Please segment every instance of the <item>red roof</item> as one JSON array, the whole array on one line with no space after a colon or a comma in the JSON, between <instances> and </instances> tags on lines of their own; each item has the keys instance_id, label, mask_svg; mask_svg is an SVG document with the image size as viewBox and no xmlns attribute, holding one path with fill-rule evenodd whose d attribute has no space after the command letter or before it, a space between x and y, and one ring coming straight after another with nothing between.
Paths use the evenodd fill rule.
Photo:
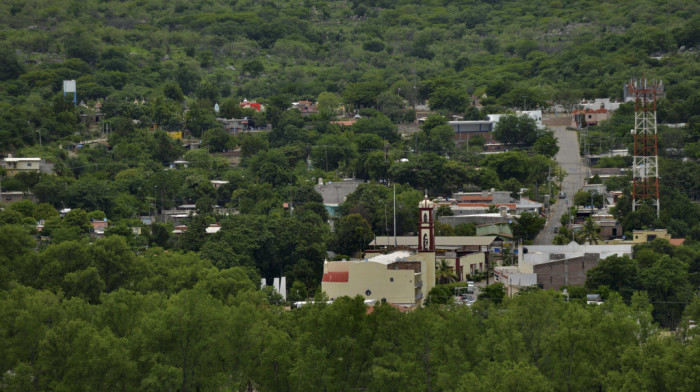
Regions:
<instances>
[{"instance_id":1,"label":"red roof","mask_svg":"<svg viewBox=\"0 0 700 392\"><path fill-rule=\"evenodd\" d=\"M337 271L335 272L329 272L324 274L322 280L324 282L348 282L349 276L349 272L347 271Z\"/></svg>"},{"instance_id":2,"label":"red roof","mask_svg":"<svg viewBox=\"0 0 700 392\"><path fill-rule=\"evenodd\" d=\"M678 246L682 246L685 241L685 239L683 238L673 238L668 240L671 245Z\"/></svg>"}]
</instances>

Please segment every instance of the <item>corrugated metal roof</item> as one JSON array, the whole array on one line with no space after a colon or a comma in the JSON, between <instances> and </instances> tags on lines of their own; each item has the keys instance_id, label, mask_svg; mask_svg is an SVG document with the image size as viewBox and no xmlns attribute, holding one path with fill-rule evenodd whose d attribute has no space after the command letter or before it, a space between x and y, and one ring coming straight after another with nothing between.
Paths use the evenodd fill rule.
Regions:
<instances>
[{"instance_id":1,"label":"corrugated metal roof","mask_svg":"<svg viewBox=\"0 0 700 392\"><path fill-rule=\"evenodd\" d=\"M435 243L437 248L444 247L475 246L487 246L492 244L498 238L495 236L435 236ZM418 247L418 242L419 240L417 236L397 236L396 239L397 246ZM394 246L394 237L390 236L378 236L368 245L373 246Z\"/></svg>"}]
</instances>

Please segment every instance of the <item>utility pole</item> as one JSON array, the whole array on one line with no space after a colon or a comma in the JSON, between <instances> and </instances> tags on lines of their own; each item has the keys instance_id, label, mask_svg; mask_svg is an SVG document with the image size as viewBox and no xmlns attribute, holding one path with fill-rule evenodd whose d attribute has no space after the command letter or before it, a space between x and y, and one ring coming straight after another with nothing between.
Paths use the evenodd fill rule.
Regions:
<instances>
[{"instance_id":1,"label":"utility pole","mask_svg":"<svg viewBox=\"0 0 700 392\"><path fill-rule=\"evenodd\" d=\"M157 221L158 212L157 209L157 190L158 186L156 185L154 185L154 209L155 221Z\"/></svg>"},{"instance_id":2,"label":"utility pole","mask_svg":"<svg viewBox=\"0 0 700 392\"><path fill-rule=\"evenodd\" d=\"M394 225L393 229L394 239L394 246L397 247L397 243L396 224L396 187L394 183L393 186L393 215Z\"/></svg>"}]
</instances>

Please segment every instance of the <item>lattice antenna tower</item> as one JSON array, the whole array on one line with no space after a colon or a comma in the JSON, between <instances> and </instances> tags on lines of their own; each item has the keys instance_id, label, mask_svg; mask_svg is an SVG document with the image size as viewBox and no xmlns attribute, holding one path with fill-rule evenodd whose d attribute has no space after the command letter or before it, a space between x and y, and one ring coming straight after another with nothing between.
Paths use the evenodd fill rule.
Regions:
<instances>
[{"instance_id":1,"label":"lattice antenna tower","mask_svg":"<svg viewBox=\"0 0 700 392\"><path fill-rule=\"evenodd\" d=\"M651 81L643 79L632 79L626 87L630 95L634 97L635 105L634 128L632 132L634 136L633 171L633 200L632 207L634 211L646 201L655 206L658 218L660 211L660 202L658 168L657 120L656 113L656 99L658 95L663 94L663 82Z\"/></svg>"}]
</instances>

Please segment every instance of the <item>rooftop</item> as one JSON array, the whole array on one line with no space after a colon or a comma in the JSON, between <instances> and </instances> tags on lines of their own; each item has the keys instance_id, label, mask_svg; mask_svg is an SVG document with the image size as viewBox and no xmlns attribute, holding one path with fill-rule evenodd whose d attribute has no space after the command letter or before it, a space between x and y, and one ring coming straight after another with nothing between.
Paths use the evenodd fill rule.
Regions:
<instances>
[{"instance_id":1,"label":"rooftop","mask_svg":"<svg viewBox=\"0 0 700 392\"><path fill-rule=\"evenodd\" d=\"M490 246L497 238L497 236L436 236L435 239L436 248L452 248L466 246ZM396 242L397 246L410 247L418 247L419 238L416 236L396 236ZM373 246L394 246L394 236L378 236L368 245Z\"/></svg>"},{"instance_id":2,"label":"rooftop","mask_svg":"<svg viewBox=\"0 0 700 392\"><path fill-rule=\"evenodd\" d=\"M41 158L35 157L24 157L20 158L14 157L8 157L3 159L6 162L37 162L41 161Z\"/></svg>"}]
</instances>

